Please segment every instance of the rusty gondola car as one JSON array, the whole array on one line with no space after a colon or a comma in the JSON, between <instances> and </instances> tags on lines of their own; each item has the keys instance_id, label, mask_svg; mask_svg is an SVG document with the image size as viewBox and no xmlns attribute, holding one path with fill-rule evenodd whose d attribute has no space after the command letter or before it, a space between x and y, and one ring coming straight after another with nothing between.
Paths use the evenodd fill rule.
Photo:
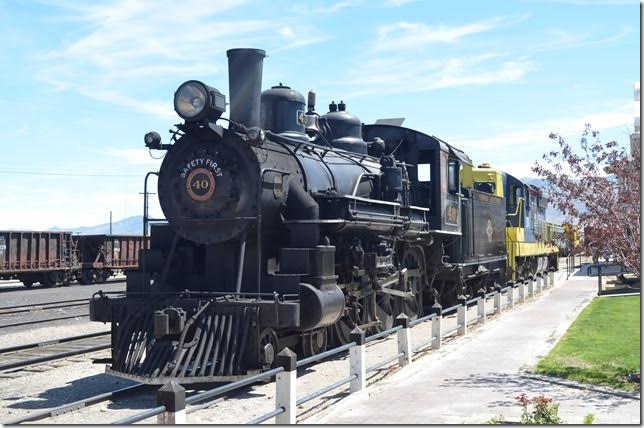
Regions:
<instances>
[{"instance_id":1,"label":"rusty gondola car","mask_svg":"<svg viewBox=\"0 0 644 428\"><path fill-rule=\"evenodd\" d=\"M20 280L27 288L36 283L49 287L61 284L66 286L76 279L80 284L102 283L118 271L126 271L138 268L138 255L143 246L143 237L127 235L75 235L67 231L0 231L0 280Z\"/></svg>"},{"instance_id":2,"label":"rusty gondola car","mask_svg":"<svg viewBox=\"0 0 644 428\"><path fill-rule=\"evenodd\" d=\"M138 268L138 255L143 246L143 236L98 234L100 235L76 235L72 237L76 242L77 256L79 265L76 270L76 276L80 284L102 283L117 271L126 271Z\"/></svg>"},{"instance_id":3,"label":"rusty gondola car","mask_svg":"<svg viewBox=\"0 0 644 428\"><path fill-rule=\"evenodd\" d=\"M34 283L38 282L45 286L51 286L69 281L69 276L75 263L73 250L72 232L35 231L0 231L0 280L18 279L27 287L31 287Z\"/></svg>"}]
</instances>

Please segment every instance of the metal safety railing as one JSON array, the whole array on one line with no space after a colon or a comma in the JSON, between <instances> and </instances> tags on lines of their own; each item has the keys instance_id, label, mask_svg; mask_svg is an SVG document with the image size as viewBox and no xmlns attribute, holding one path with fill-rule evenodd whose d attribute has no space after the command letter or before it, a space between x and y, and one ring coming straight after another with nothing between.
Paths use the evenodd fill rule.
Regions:
<instances>
[{"instance_id":1,"label":"metal safety railing","mask_svg":"<svg viewBox=\"0 0 644 428\"><path fill-rule=\"evenodd\" d=\"M277 424L296 424L297 407L349 383L349 395L362 390L366 387L366 375L398 361L398 366L403 367L411 363L414 354L441 348L443 338L454 335L459 336L465 335L472 324L484 324L487 318L528 300L554 284L554 272L546 272L522 281L508 283L509 285L489 293L482 293L477 297L460 303L444 310L436 304L432 309L433 313L412 321L404 313L397 317L392 328L367 337L359 327L350 332L350 343L297 361L297 355L287 347L276 356L274 369L185 398L185 390L173 381L158 389L156 407L117 421L112 424L131 424L155 416L157 424L175 424L186 423L186 415L222 400L223 394L275 377L276 401L274 410L253 419L247 424L258 424L274 418ZM297 399L297 369L343 353L349 353L349 375ZM371 366L366 367L366 354L367 344L397 333L397 353ZM427 322L431 322L431 335L412 347L411 332L413 328ZM456 326L444 329L444 319L452 317L455 312ZM476 316L468 320L468 309L476 307ZM195 404L214 399L204 404Z\"/></svg>"}]
</instances>

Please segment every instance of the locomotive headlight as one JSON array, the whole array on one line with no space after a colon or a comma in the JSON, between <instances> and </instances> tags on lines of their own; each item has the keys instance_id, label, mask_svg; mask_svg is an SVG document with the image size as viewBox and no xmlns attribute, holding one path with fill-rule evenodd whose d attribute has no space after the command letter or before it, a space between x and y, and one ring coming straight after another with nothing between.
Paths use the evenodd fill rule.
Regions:
<instances>
[{"instance_id":1,"label":"locomotive headlight","mask_svg":"<svg viewBox=\"0 0 644 428\"><path fill-rule=\"evenodd\" d=\"M180 117L189 122L197 122L205 119L206 120L213 122L220 118L225 110L225 96L216 89L206 85L198 81L192 80L184 83L176 90L174 97L174 106L175 110Z\"/></svg>"}]
</instances>

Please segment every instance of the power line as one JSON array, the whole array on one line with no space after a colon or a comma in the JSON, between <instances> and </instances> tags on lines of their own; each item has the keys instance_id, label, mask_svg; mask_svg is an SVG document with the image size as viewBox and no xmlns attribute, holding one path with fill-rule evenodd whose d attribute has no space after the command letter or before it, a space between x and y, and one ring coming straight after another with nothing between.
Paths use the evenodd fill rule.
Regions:
<instances>
[{"instance_id":1,"label":"power line","mask_svg":"<svg viewBox=\"0 0 644 428\"><path fill-rule=\"evenodd\" d=\"M145 176L142 174L94 174L72 173L44 172L26 171L16 171L0 170L0 174L10 174L33 175L60 176L86 177L138 177L140 178Z\"/></svg>"}]
</instances>

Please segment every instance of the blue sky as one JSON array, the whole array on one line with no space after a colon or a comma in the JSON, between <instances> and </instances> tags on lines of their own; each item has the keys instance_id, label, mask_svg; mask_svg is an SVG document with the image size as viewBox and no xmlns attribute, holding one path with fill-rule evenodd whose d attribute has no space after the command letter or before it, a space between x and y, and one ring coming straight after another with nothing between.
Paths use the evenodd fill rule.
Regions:
<instances>
[{"instance_id":1,"label":"blue sky","mask_svg":"<svg viewBox=\"0 0 644 428\"><path fill-rule=\"evenodd\" d=\"M168 130L179 121L172 108L173 91L186 79L199 79L228 93L226 50L235 47L265 48L263 88L282 82L304 93L313 88L318 94L318 111L324 112L329 101L344 99L349 110L367 124L386 117L406 117L404 125L437 136L466 151L477 163L487 161L519 176L531 176L530 165L552 146L547 137L551 130L576 138L587 121L600 130L604 140L615 139L626 144L634 123L633 83L639 80L640 40L638 1L579 0L470 1L376 0L305 1L195 0L169 1L0 1L0 112L4 133L1 144L0 178L2 185L0 228L73 227L107 222L111 209L115 220L142 213L143 175L159 166L143 146L143 133L155 129L168 141ZM155 203L151 214L161 215Z\"/></svg>"}]
</instances>

